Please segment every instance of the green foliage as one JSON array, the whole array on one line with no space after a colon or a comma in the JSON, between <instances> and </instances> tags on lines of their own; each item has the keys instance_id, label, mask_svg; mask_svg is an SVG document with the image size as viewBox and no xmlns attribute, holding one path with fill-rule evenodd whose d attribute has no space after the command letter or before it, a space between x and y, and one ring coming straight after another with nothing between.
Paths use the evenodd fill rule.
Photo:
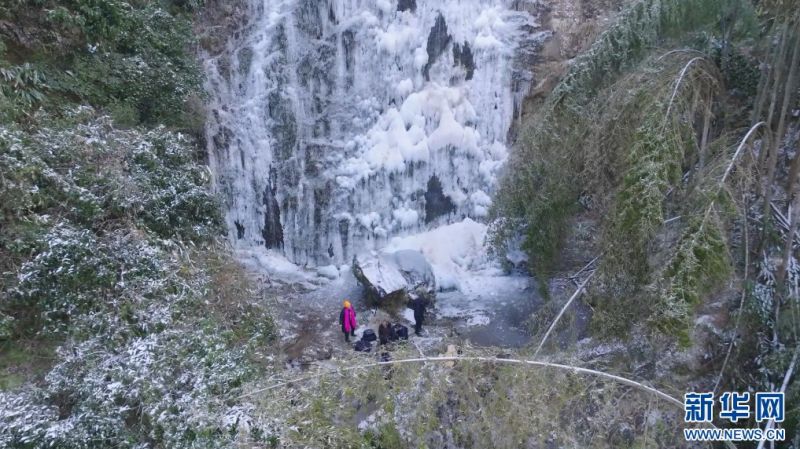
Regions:
<instances>
[{"instance_id":1,"label":"green foliage","mask_svg":"<svg viewBox=\"0 0 800 449\"><path fill-rule=\"evenodd\" d=\"M16 109L29 109L43 101L45 89L47 88L44 74L29 63L15 66L4 65L0 59L0 105L0 118L13 116Z\"/></svg>"},{"instance_id":2,"label":"green foliage","mask_svg":"<svg viewBox=\"0 0 800 449\"><path fill-rule=\"evenodd\" d=\"M164 127L146 132L144 142L133 146L131 170L131 179L138 185L140 196L133 197L130 193L119 200L122 206L139 212L144 223L150 230L164 237L175 237L193 240L203 240L220 233L221 217L218 202L208 193L207 185L210 180L207 169L196 164L194 160L194 147L186 136L169 132Z\"/></svg>"},{"instance_id":3,"label":"green foliage","mask_svg":"<svg viewBox=\"0 0 800 449\"><path fill-rule=\"evenodd\" d=\"M59 354L38 371L48 371L44 378L22 377L0 368L0 400L0 446L11 448L50 447L188 448L233 446L242 429L250 428L249 408L237 399L243 384L254 377L254 352L275 338L275 325L241 269L224 249L213 243L220 231L220 213L216 199L209 193L207 168L198 164L196 141L163 125L198 127L198 106L187 112L186 99L200 99L201 77L190 48L193 42L188 13L202 6L202 0L151 2L115 0L13 0L0 3L4 31L0 47L0 290L0 340L10 348L0 353L2 359L23 346L23 339L57 338ZM262 430L262 440L275 446L271 431ZM24 363L8 358L18 368Z\"/></svg>"},{"instance_id":4,"label":"green foliage","mask_svg":"<svg viewBox=\"0 0 800 449\"><path fill-rule=\"evenodd\" d=\"M714 159L719 151L712 141L700 150L705 111L712 111L724 77L745 95L751 92L755 78L739 52L726 50L722 74L713 59L693 49L653 52L653 46L671 39L675 44L705 41L701 46L708 49L709 35L719 31L728 39L744 33L747 26L731 22L731 18L752 17L752 6L733 0L707 2L643 0L632 5L586 54L579 57L542 110L528 121L528 127L514 152L496 200L495 213L505 225L495 232L495 240L502 240L522 229L526 238L524 243L538 275L548 272L559 252L569 218L583 206L599 219L603 229L597 253L604 253L590 296L595 309L595 321L602 334L626 335L632 324L646 322L665 334L684 336L697 301L729 273L726 238L727 232L725 220L704 220L702 227L688 219L677 242L663 241L665 213L705 216L708 209L718 214L719 173L691 167L702 159ZM691 181L696 178L714 180L713 186Z\"/></svg>"},{"instance_id":5,"label":"green foliage","mask_svg":"<svg viewBox=\"0 0 800 449\"><path fill-rule=\"evenodd\" d=\"M187 137L162 129L118 131L106 117L97 117L90 108L69 109L60 117L39 114L35 116L39 131L27 132L15 126L0 126L0 224L5 231L0 239L0 251L10 259L24 261L15 269L19 273L17 281L10 280L1 309L23 319L19 324L38 323L59 328L70 327L76 317L120 306L108 299L118 297L138 281L145 282L139 288L142 293L149 292L152 281L161 277L159 250L145 241L129 237L127 229L136 228L135 232L162 238L171 238L202 243L219 234L220 215L215 198L208 192L206 172L193 161L194 147Z\"/></svg>"},{"instance_id":6,"label":"green foliage","mask_svg":"<svg viewBox=\"0 0 800 449\"><path fill-rule=\"evenodd\" d=\"M588 52L578 57L567 75L552 94L553 104L582 108L601 89L614 82L621 73L633 67L640 61L650 54L653 48L663 40L669 38L685 39L687 34L698 31L715 23L724 12L740 2L735 0L640 0L627 8L615 24L602 34Z\"/></svg>"},{"instance_id":7,"label":"green foliage","mask_svg":"<svg viewBox=\"0 0 800 449\"><path fill-rule=\"evenodd\" d=\"M0 312L0 342L9 339L13 337L14 333L15 326L14 322L14 318L4 313Z\"/></svg>"},{"instance_id":8,"label":"green foliage","mask_svg":"<svg viewBox=\"0 0 800 449\"><path fill-rule=\"evenodd\" d=\"M4 175L4 181L0 186L0 218L14 225L25 225L30 214L58 214L78 224L93 228L104 227L109 222L131 219L144 225L147 230L161 236L195 240L209 239L218 233L221 220L216 200L209 193L206 187L208 180L205 169L194 162L195 146L186 136L168 131L163 127L150 130L117 130L107 117L96 117L90 108L69 109L63 116L39 115L35 118L42 127L37 133L27 133L16 127L0 127L0 168Z\"/></svg>"},{"instance_id":9,"label":"green foliage","mask_svg":"<svg viewBox=\"0 0 800 449\"><path fill-rule=\"evenodd\" d=\"M126 105L136 111L139 120L146 123L181 124L185 98L201 90L201 79L195 60L183 51L191 44L191 30L187 21L178 19L158 8L148 7L141 10L135 10L127 17L126 30L113 35L115 39L105 44L110 50L101 43L93 51L87 52L76 58L73 68L75 76L64 79L61 84L67 92L75 94L95 104L112 104Z\"/></svg>"},{"instance_id":10,"label":"green foliage","mask_svg":"<svg viewBox=\"0 0 800 449\"><path fill-rule=\"evenodd\" d=\"M12 339L4 340L0 337L0 390L8 391L19 388L27 382L40 381L51 367L58 342L48 339L22 340Z\"/></svg>"},{"instance_id":11,"label":"green foliage","mask_svg":"<svg viewBox=\"0 0 800 449\"><path fill-rule=\"evenodd\" d=\"M171 13L151 2L140 3L117 0L28 0L16 2L18 7L6 9L11 20L37 31L39 35L35 48L25 49L25 53L35 55L44 65L34 73L28 64L4 68L0 52L0 75L17 81L0 84L4 96L14 99L19 109L29 110L41 101L44 86L65 99L80 99L96 106L107 107L126 123L160 123L182 126L184 121L184 103L189 96L202 91L202 80L196 62L189 49L193 41L190 23L181 12L184 8L193 9L197 2L190 2ZM26 46L30 42L11 42L17 46ZM47 86L43 84L42 77L47 78Z\"/></svg>"},{"instance_id":12,"label":"green foliage","mask_svg":"<svg viewBox=\"0 0 800 449\"><path fill-rule=\"evenodd\" d=\"M689 345L689 325L692 315L692 307L701 303L702 295L709 293L712 287L727 278L731 271L731 265L728 255L727 242L724 235L724 225L717 221L710 210L702 219L689 224L681 238L676 252L668 264L661 281L662 288L658 293L659 306L651 320L653 325L666 334L676 335L683 344Z\"/></svg>"},{"instance_id":13,"label":"green foliage","mask_svg":"<svg viewBox=\"0 0 800 449\"><path fill-rule=\"evenodd\" d=\"M610 448L628 447L681 446L674 428L681 422L677 409L645 397L638 391L556 370L476 363L459 360L451 365L436 363L406 364L368 368L342 373L331 370L326 377L293 384L291 388L260 393L260 406L267 417L277 413L288 416L292 427L282 426L279 430L284 447L394 448L399 447L431 448L450 447L475 448L512 448L544 446ZM663 427L657 428L638 418L645 412L644 403L662 417ZM392 352L396 359L419 356L415 348L401 347ZM363 357L344 355L346 364L363 363ZM619 422L631 423L625 432L620 432ZM357 424L364 438L354 433Z\"/></svg>"},{"instance_id":14,"label":"green foliage","mask_svg":"<svg viewBox=\"0 0 800 449\"><path fill-rule=\"evenodd\" d=\"M580 131L568 127L570 123L577 124L581 122L568 119L571 113L563 116L541 116L531 122L531 127L524 130L519 142L519 150L512 153L508 166L515 168L507 172L497 193L492 213L494 217L501 217L493 225L491 238L497 251L502 252L506 242L521 231L525 236L522 247L528 252L532 268L541 277L547 276L555 265L566 229L565 222L578 207L576 199L581 184L574 182L574 173L580 172L579 160L563 149L578 146Z\"/></svg>"},{"instance_id":15,"label":"green foliage","mask_svg":"<svg viewBox=\"0 0 800 449\"><path fill-rule=\"evenodd\" d=\"M527 228L524 246L529 252L535 271L541 275L549 272L561 247L567 220L579 207L578 196L585 191L602 198L603 192L596 192L597 182L592 170L601 166L609 174L619 170L613 163L625 163L623 138L609 144L598 130L598 123L603 123L602 116L609 105L603 105L613 84L620 81L621 75L638 66L642 60L652 53L653 47L670 37L684 39L693 32L700 31L713 25L722 12L738 0L641 0L627 8L616 23L603 33L588 52L576 58L565 78L560 82L542 110L529 118L524 125L523 134L510 158L509 168L500 186L493 211L494 216L508 218L496 231L500 236L513 234L515 230L499 229L504 227ZM622 121L631 116L639 124L643 110L630 103L630 112L617 120ZM597 142L603 142L602 155L591 149ZM622 88L639 89L635 85ZM646 98L653 99L652 92Z\"/></svg>"},{"instance_id":16,"label":"green foliage","mask_svg":"<svg viewBox=\"0 0 800 449\"><path fill-rule=\"evenodd\" d=\"M743 53L741 50L734 49L729 51L724 51L723 45L715 45L712 50L713 56L722 73L726 87L731 90L734 94L742 98L754 98L757 92L760 74L758 67L757 61Z\"/></svg>"},{"instance_id":17,"label":"green foliage","mask_svg":"<svg viewBox=\"0 0 800 449\"><path fill-rule=\"evenodd\" d=\"M241 348L231 348L215 333L184 326L166 316L161 319L172 326L143 338L120 342L111 331L102 336L111 339L94 338L64 347L59 354L61 360L48 375L44 389L30 388L16 392L0 393L0 444L8 448L43 447L84 448L89 440L106 447L135 448L147 444L171 448L214 447L229 445L235 438L240 416L247 411L226 405L223 399L232 395L249 376Z\"/></svg>"},{"instance_id":18,"label":"green foliage","mask_svg":"<svg viewBox=\"0 0 800 449\"><path fill-rule=\"evenodd\" d=\"M123 235L116 235L105 241L100 241L89 230L78 230L65 223L58 223L43 237L44 243L39 253L30 261L23 264L20 270L18 285L10 293L9 308L26 312L41 311L43 320L54 325L69 325L72 318L98 311L107 306L119 306L108 299L123 294L126 287L137 284L142 279L149 279L158 275L158 251L142 243L138 245L125 239Z\"/></svg>"},{"instance_id":19,"label":"green foliage","mask_svg":"<svg viewBox=\"0 0 800 449\"><path fill-rule=\"evenodd\" d=\"M666 132L662 117L652 115L633 135L625 173L609 219L610 223L605 238L609 246L609 257L630 272L637 280L646 280L647 273L647 251L649 243L664 221L664 199L667 192L681 178L681 164L687 152L693 150L680 139L681 133Z\"/></svg>"},{"instance_id":20,"label":"green foliage","mask_svg":"<svg viewBox=\"0 0 800 449\"><path fill-rule=\"evenodd\" d=\"M395 426L390 423L385 423L378 429L379 435L379 439L375 447L382 449L402 449L408 447Z\"/></svg>"},{"instance_id":21,"label":"green foliage","mask_svg":"<svg viewBox=\"0 0 800 449\"><path fill-rule=\"evenodd\" d=\"M36 112L27 125L0 125L0 248L5 274L0 302L0 339L13 346L22 337L57 337L64 340L52 368L40 383L20 383L9 377L13 390L0 393L0 446L10 448L47 447L82 448L90 441L102 446L133 448L147 444L162 447L211 447L228 445L235 440L247 411L233 404L242 385L255 374L252 351L273 340L276 331L267 310L257 302L246 276L225 251L210 242L219 234L220 213L215 198L209 193L207 172L193 159L197 148L191 139L162 127L122 129L90 107L74 107L55 114Z\"/></svg>"}]
</instances>

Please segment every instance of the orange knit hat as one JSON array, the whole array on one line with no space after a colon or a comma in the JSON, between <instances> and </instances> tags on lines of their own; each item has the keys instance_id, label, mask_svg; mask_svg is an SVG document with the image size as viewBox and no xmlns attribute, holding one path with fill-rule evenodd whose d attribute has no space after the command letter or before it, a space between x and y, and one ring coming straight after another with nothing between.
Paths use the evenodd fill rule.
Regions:
<instances>
[{"instance_id":1,"label":"orange knit hat","mask_svg":"<svg viewBox=\"0 0 800 449\"><path fill-rule=\"evenodd\" d=\"M349 308L351 307L351 303L347 300L344 300L344 306L345 308Z\"/></svg>"}]
</instances>

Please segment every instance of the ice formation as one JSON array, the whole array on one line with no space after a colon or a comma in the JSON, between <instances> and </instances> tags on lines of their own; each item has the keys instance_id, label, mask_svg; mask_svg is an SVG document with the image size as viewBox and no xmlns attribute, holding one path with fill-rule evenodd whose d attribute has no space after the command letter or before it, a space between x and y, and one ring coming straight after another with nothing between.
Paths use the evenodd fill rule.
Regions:
<instances>
[{"instance_id":1,"label":"ice formation","mask_svg":"<svg viewBox=\"0 0 800 449\"><path fill-rule=\"evenodd\" d=\"M535 32L535 18L523 10L526 1L496 0L249 0L248 22L227 41L226 51L205 57L212 112L207 126L208 150L215 186L227 208L226 220L233 242L240 248L266 247L281 252L293 263L323 267L348 263L359 252L384 248L395 237L417 234L451 223L463 223L463 227L480 226L470 220L486 216L499 171L506 157L508 132L531 77L527 63L543 35Z\"/></svg>"}]
</instances>

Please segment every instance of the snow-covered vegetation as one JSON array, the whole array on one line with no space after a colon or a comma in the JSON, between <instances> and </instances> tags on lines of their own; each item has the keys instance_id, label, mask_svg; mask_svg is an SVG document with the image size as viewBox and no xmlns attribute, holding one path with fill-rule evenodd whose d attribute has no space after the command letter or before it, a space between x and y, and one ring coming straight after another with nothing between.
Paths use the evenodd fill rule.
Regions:
<instances>
[{"instance_id":1,"label":"snow-covered vegetation","mask_svg":"<svg viewBox=\"0 0 800 449\"><path fill-rule=\"evenodd\" d=\"M219 204L208 188L210 177L195 137L187 100L198 94L200 75L187 45L193 40L185 13L194 6L116 1L17 1L0 4L0 294L0 377L27 364L35 368L23 372L20 386L0 393L0 448L63 447L218 447L234 438L238 424L233 392L254 375L253 351L268 344L274 333L272 321L263 306L254 302L256 291L219 241L222 231ZM25 355L25 347L42 348Z\"/></svg>"},{"instance_id":2,"label":"snow-covered vegetation","mask_svg":"<svg viewBox=\"0 0 800 449\"><path fill-rule=\"evenodd\" d=\"M593 308L592 325L595 336L648 341L647 353L668 353L677 347L696 348L707 331L713 334L706 358L721 361L716 385L751 390L781 383L798 348L797 329L796 246L799 157L796 150L799 40L797 2L677 1L643 0L626 7L616 24L601 34L590 50L576 59L545 105L529 117L495 201L495 216L500 218L493 235L499 249L521 233L532 265L543 278L563 270L563 256L576 247L576 222L592 227L589 248L597 263L597 274L587 286L587 301ZM726 314L714 310L724 305L734 318L729 326L713 320ZM786 394L795 401L799 393L796 386Z\"/></svg>"},{"instance_id":3,"label":"snow-covered vegetation","mask_svg":"<svg viewBox=\"0 0 800 449\"><path fill-rule=\"evenodd\" d=\"M207 445L229 438L237 423L224 424L229 394L253 373L246 354L270 341L272 330L270 317L246 295L219 305L217 291L231 286L215 274L224 264L224 250L212 241L220 231L218 205L207 189L207 172L192 159L196 148L189 137L162 128L120 130L89 106L66 110L58 116L37 112L32 133L15 124L0 125L0 166L4 179L0 194L3 199L3 253L12 272L6 273L1 306L6 338L56 338L61 340L55 363L39 384L0 394L0 442L5 447L81 447L94 446L137 447L149 441L168 447Z\"/></svg>"}]
</instances>

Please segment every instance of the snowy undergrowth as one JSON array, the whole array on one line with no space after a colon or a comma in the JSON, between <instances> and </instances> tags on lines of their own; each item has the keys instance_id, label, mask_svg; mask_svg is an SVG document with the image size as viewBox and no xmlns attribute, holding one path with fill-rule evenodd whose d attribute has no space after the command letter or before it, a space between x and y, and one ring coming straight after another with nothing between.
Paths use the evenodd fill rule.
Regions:
<instances>
[{"instance_id":1,"label":"snowy undergrowth","mask_svg":"<svg viewBox=\"0 0 800 449\"><path fill-rule=\"evenodd\" d=\"M272 441L286 448L315 447L382 448L495 447L630 447L677 446L681 444L681 410L639 392L608 382L555 370L458 361L451 363L413 363L357 369L346 373L332 372L330 367L319 367L326 375L263 390L278 383L277 379L246 386L253 409L250 422L276 431ZM351 353L333 362L337 366L350 367L375 361L375 357ZM391 355L395 360L418 357L417 349L409 344L393 347ZM264 442L259 434L242 434L239 443L245 446ZM463 354L493 357L494 353L463 347ZM526 357L512 352L503 357ZM282 373L289 378L300 373Z\"/></svg>"},{"instance_id":2,"label":"snowy undergrowth","mask_svg":"<svg viewBox=\"0 0 800 449\"><path fill-rule=\"evenodd\" d=\"M218 205L207 189L205 171L193 160L196 148L190 139L162 128L121 130L90 108L75 108L58 115L38 114L33 129L8 124L0 127L1 210L3 271L0 301L5 344L15 345L16 339L58 338L62 342L49 373L14 390L0 392L0 446L12 448L45 447L79 448L92 447L214 447L228 445L238 431L236 390L254 375L252 356L273 338L272 322L265 309L253 302L255 292L225 250L213 241L219 229Z\"/></svg>"}]
</instances>

